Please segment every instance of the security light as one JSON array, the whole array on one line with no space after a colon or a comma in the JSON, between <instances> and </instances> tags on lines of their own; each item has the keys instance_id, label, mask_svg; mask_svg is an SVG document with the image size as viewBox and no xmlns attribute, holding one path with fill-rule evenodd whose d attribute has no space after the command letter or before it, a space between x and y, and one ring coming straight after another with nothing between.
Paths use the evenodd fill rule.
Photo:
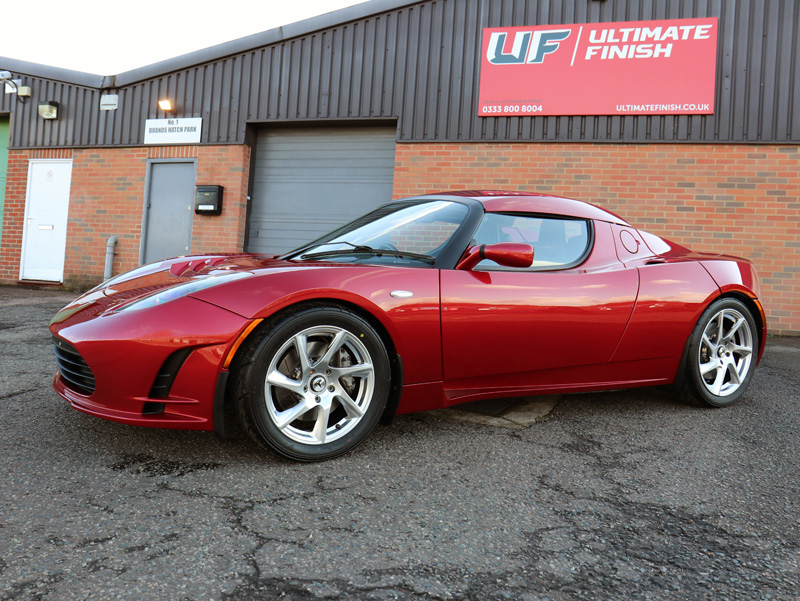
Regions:
<instances>
[{"instance_id":1,"label":"security light","mask_svg":"<svg viewBox=\"0 0 800 601\"><path fill-rule=\"evenodd\" d=\"M49 120L57 119L58 115L59 103L52 100L47 101L39 102L38 108L38 112L40 116L44 119Z\"/></svg>"}]
</instances>

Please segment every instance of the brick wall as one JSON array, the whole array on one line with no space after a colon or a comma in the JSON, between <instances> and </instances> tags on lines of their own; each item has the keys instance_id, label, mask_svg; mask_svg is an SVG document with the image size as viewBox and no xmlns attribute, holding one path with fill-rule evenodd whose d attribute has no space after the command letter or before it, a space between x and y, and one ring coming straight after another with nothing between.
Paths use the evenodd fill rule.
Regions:
<instances>
[{"instance_id":1,"label":"brick wall","mask_svg":"<svg viewBox=\"0 0 800 601\"><path fill-rule=\"evenodd\" d=\"M701 251L720 252L751 258L759 270L771 334L800 335L800 149L796 146L643 145L511 144L398 144L396 151L394 194L396 198L434 191L461 189L501 189L543 192L585 200L617 213L636 226Z\"/></svg>"},{"instance_id":2,"label":"brick wall","mask_svg":"<svg viewBox=\"0 0 800 601\"><path fill-rule=\"evenodd\" d=\"M250 147L228 145L223 146L173 147L150 148L149 158L198 158L197 166L196 185L223 185L223 213L218 216L194 215L191 253L220 252L239 252L243 250L246 225L247 196L250 156Z\"/></svg>"},{"instance_id":3,"label":"brick wall","mask_svg":"<svg viewBox=\"0 0 800 601\"><path fill-rule=\"evenodd\" d=\"M147 164L148 159L197 158L196 185L215 184L224 186L223 214L219 216L194 216L191 252L237 252L242 250L244 241L247 186L250 152L248 146L196 146L58 150L13 151L9 153L6 205L0 261L0 282L16 282L19 275L28 169L28 160L36 158L71 158L73 162L68 222L64 280L66 287L84 288L102 281L105 259L106 240L113 235L119 235L113 272L117 274L138 266Z\"/></svg>"},{"instance_id":4,"label":"brick wall","mask_svg":"<svg viewBox=\"0 0 800 601\"><path fill-rule=\"evenodd\" d=\"M800 199L800 148L793 146L506 144L399 144L396 150L394 196L403 197L436 190L493 188L538 191L582 199L615 211L637 226L699 250L730 253L752 259L760 271L771 333L800 335ZM64 283L74 287L88 286L102 280L107 237L120 235L114 266L115 274L138 266L146 168L148 158L197 158L197 184L224 185L224 210L220 217L194 216L192 252L236 252L243 249L250 150L246 145L57 150L10 150L0 265L0 283L18 281L29 158L73 158L73 168Z\"/></svg>"},{"instance_id":5,"label":"brick wall","mask_svg":"<svg viewBox=\"0 0 800 601\"><path fill-rule=\"evenodd\" d=\"M148 155L148 148L102 149L74 150L67 233L64 282L69 287L87 287L102 281L105 260L106 242L111 235L119 235L114 266L114 275L138 266L143 207L145 175Z\"/></svg>"}]
</instances>

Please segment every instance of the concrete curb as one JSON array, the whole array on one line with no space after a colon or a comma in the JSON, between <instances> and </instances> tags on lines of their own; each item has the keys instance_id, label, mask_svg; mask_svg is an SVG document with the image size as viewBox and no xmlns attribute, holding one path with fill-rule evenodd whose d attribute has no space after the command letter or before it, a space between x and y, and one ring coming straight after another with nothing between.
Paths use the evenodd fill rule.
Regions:
<instances>
[{"instance_id":1,"label":"concrete curb","mask_svg":"<svg viewBox=\"0 0 800 601\"><path fill-rule=\"evenodd\" d=\"M545 396L527 397L508 399L494 399L469 403L451 408L431 411L426 414L451 421L481 425L487 425L511 429L525 429L547 417L555 407L562 395Z\"/></svg>"}]
</instances>

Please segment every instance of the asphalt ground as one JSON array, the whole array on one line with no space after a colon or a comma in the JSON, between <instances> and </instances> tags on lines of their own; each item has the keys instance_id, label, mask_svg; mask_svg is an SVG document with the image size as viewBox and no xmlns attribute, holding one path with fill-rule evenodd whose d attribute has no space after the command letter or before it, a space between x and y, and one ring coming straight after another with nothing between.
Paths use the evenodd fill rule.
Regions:
<instances>
[{"instance_id":1,"label":"asphalt ground","mask_svg":"<svg viewBox=\"0 0 800 601\"><path fill-rule=\"evenodd\" d=\"M72 296L59 292L0 287L0 600L254 600L403 599L560 601L567 600L797 600L800 596L800 452L800 339L771 339L749 392L730 409L706 410L681 405L664 391L652 389L566 396L512 404L401 416L389 427L379 427L362 446L342 458L319 464L298 464L276 458L242 438L220 443L211 433L143 429L106 422L73 410L50 389L55 367L46 322ZM519 414L540 412L527 422Z\"/></svg>"}]
</instances>

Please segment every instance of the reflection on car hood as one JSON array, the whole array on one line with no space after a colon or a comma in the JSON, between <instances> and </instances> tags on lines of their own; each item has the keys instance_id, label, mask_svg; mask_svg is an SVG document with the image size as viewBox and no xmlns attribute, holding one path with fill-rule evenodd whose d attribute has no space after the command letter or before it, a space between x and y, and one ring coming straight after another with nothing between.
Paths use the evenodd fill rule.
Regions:
<instances>
[{"instance_id":1,"label":"reflection on car hood","mask_svg":"<svg viewBox=\"0 0 800 601\"><path fill-rule=\"evenodd\" d=\"M60 311L53 319L52 323L58 323L80 311L84 320L116 309L147 296L195 279L216 276L231 272L263 270L271 268L292 268L293 264L265 255L241 254L222 255L216 254L171 259L149 264L120 275L103 283L79 297Z\"/></svg>"}]
</instances>

